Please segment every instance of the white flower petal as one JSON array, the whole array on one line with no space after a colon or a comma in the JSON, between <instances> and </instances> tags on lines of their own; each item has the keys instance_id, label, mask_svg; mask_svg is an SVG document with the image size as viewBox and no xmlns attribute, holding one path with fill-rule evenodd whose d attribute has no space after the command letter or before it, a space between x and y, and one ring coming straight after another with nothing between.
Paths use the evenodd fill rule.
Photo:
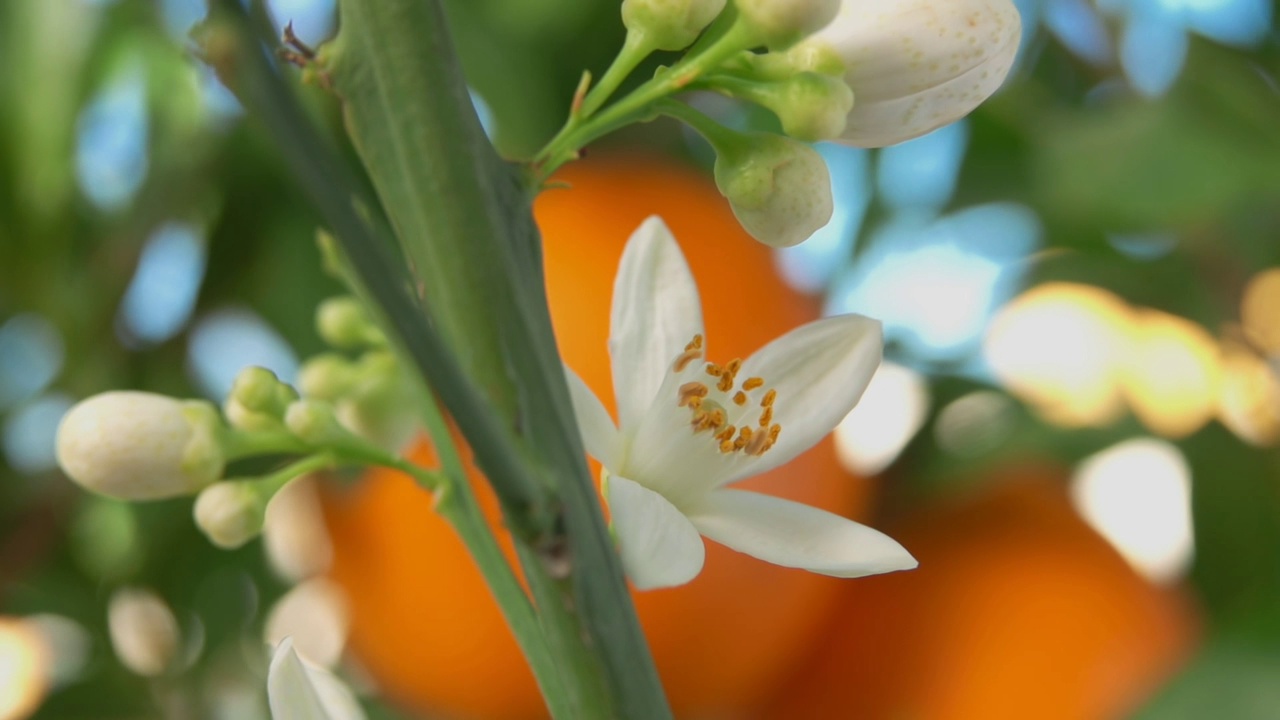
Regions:
<instances>
[{"instance_id":1,"label":"white flower petal","mask_svg":"<svg viewBox=\"0 0 1280 720\"><path fill-rule=\"evenodd\" d=\"M1013 64L1021 34L1020 15L1011 0L901 0L891 3L845 0L838 17L815 37L815 42L828 45L840 55L846 66L846 80L856 96L842 141L862 147L880 147L911 139L963 117L999 88Z\"/></svg>"},{"instance_id":2,"label":"white flower petal","mask_svg":"<svg viewBox=\"0 0 1280 720\"><path fill-rule=\"evenodd\" d=\"M618 432L608 412L598 398L578 375L566 366L565 375L579 430L586 452L607 467L613 466L617 452Z\"/></svg>"},{"instance_id":3,"label":"white flower petal","mask_svg":"<svg viewBox=\"0 0 1280 720\"><path fill-rule=\"evenodd\" d=\"M689 519L703 535L733 549L778 565L805 569L813 572L837 577L850 578L914 568L919 564L900 544L879 531L815 507L747 491L717 490L709 494Z\"/></svg>"},{"instance_id":4,"label":"white flower petal","mask_svg":"<svg viewBox=\"0 0 1280 720\"><path fill-rule=\"evenodd\" d=\"M870 381L881 360L883 342L880 322L858 315L843 315L823 319L804 325L771 342L748 359L739 373L740 378L762 377L766 388L777 390L772 422L782 426L776 445L758 457L740 459L732 472L722 478L722 484L758 474L786 463L815 444L833 430L855 405ZM755 415L749 414L738 424L747 424ZM748 413L756 413L758 408L750 405Z\"/></svg>"},{"instance_id":5,"label":"white flower petal","mask_svg":"<svg viewBox=\"0 0 1280 720\"><path fill-rule=\"evenodd\" d=\"M607 478L608 501L624 567L628 576L637 589L645 590L680 585L692 580L700 571L704 562L705 546L698 532L686 517L663 496L621 476L612 475Z\"/></svg>"},{"instance_id":6,"label":"white flower petal","mask_svg":"<svg viewBox=\"0 0 1280 720\"><path fill-rule=\"evenodd\" d=\"M613 294L609 346L620 427L626 429L634 426L650 405L672 363L694 336L703 332L700 301L691 272L673 237L660 218L653 216L644 221L629 239L620 263Z\"/></svg>"},{"instance_id":7,"label":"white flower petal","mask_svg":"<svg viewBox=\"0 0 1280 720\"><path fill-rule=\"evenodd\" d=\"M273 720L366 720L366 716L352 693L338 678L326 671L309 665L299 658L292 645L292 639L286 638L277 646L271 662L268 677L268 698Z\"/></svg>"}]
</instances>

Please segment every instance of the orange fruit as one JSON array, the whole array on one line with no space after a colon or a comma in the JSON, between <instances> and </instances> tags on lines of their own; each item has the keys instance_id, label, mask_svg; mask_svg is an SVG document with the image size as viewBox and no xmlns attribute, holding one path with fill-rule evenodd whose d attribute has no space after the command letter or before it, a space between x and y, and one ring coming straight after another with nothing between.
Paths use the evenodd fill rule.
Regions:
<instances>
[{"instance_id":1,"label":"orange fruit","mask_svg":"<svg viewBox=\"0 0 1280 720\"><path fill-rule=\"evenodd\" d=\"M783 720L861 718L868 720L1098 720L1125 717L1188 656L1195 634L1191 611L1177 591L1151 585L1074 513L1060 479L1040 468L1021 468L981 488L976 495L921 512L889 532L921 561L916 571L863 579L842 587L838 614L826 628L826 643L781 694L768 718Z\"/></svg>"},{"instance_id":2,"label":"orange fruit","mask_svg":"<svg viewBox=\"0 0 1280 720\"><path fill-rule=\"evenodd\" d=\"M393 473L372 472L355 490L330 496L326 511L336 547L332 577L346 588L352 605L352 651L388 696L409 707L462 718L522 719L546 715L532 679L481 578L450 529L430 512L430 498ZM714 187L701 173L668 162L632 157L596 158L570 166L558 177L572 187L542 194L535 213L544 238L547 288L558 341L564 358L612 410L613 398L606 342L613 280L626 238L647 215L664 217L686 253L701 292L710 358L721 362L750 353L777 336L818 316L816 302L787 288L775 274L770 251L745 234ZM676 713L688 717L738 717L771 695L812 644L841 587L840 581L770 565L709 542L705 570L686 587L636 594L639 615ZM784 467L742 485L855 517L865 507L867 484L840 471L829 440ZM493 500L484 492L487 509L493 512Z\"/></svg>"}]
</instances>

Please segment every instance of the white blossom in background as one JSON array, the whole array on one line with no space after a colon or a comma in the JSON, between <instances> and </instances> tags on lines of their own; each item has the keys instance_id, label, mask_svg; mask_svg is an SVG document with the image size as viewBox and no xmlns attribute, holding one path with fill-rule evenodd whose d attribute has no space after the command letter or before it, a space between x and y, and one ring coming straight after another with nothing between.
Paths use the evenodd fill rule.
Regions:
<instances>
[{"instance_id":1,"label":"white blossom in background","mask_svg":"<svg viewBox=\"0 0 1280 720\"><path fill-rule=\"evenodd\" d=\"M704 336L699 297L692 275L673 237L659 218L651 217L631 236L623 255L614 290L609 344L619 419L617 426L600 401L572 371L566 372L586 450L604 465L606 494L625 570L638 589L680 585L694 578L702 568L705 550L700 534L734 549L773 563L839 577L855 577L916 567L916 561L897 542L875 530L812 506L724 486L785 464L828 434L858 401L880 362L882 345L879 323L857 315L830 317L805 325L771 342L745 361L735 359L723 365L704 361L709 345Z\"/></svg>"},{"instance_id":2,"label":"white blossom in background","mask_svg":"<svg viewBox=\"0 0 1280 720\"><path fill-rule=\"evenodd\" d=\"M341 658L346 644L349 627L349 612L345 594L339 586L327 578L317 577L305 581L295 586L274 604L268 614L264 630L264 641L273 646L290 637L294 638L295 649L304 659L323 667L334 667Z\"/></svg>"},{"instance_id":3,"label":"white blossom in background","mask_svg":"<svg viewBox=\"0 0 1280 720\"><path fill-rule=\"evenodd\" d=\"M840 141L862 147L889 146L922 135L965 116L999 88L1013 64L1021 36L1021 17L1011 0L903 0L892 2L870 2L866 0L844 0L834 20L791 52L802 68L806 61L824 62L834 53L844 64L846 81L854 94L854 104Z\"/></svg>"},{"instance_id":4,"label":"white blossom in background","mask_svg":"<svg viewBox=\"0 0 1280 720\"><path fill-rule=\"evenodd\" d=\"M120 662L132 672L149 677L161 675L171 666L177 653L180 636L177 622L169 606L159 596L147 589L123 588L113 594L108 605L108 627L111 644Z\"/></svg>"},{"instance_id":5,"label":"white blossom in background","mask_svg":"<svg viewBox=\"0 0 1280 720\"><path fill-rule=\"evenodd\" d=\"M365 720L366 716L350 689L336 676L301 659L293 647L293 640L285 637L276 648L268 672L268 699L273 720Z\"/></svg>"}]
</instances>

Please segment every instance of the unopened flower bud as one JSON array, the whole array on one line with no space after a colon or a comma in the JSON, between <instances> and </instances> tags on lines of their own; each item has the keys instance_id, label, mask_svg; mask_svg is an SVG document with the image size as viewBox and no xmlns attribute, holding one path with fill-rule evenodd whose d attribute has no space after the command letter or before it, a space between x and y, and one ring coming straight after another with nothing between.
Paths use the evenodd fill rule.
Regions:
<instances>
[{"instance_id":1,"label":"unopened flower bud","mask_svg":"<svg viewBox=\"0 0 1280 720\"><path fill-rule=\"evenodd\" d=\"M353 363L346 358L335 353L325 353L316 356L305 362L299 371L298 380L298 387L304 395L310 398L333 401L349 392L357 379Z\"/></svg>"},{"instance_id":2,"label":"unopened flower bud","mask_svg":"<svg viewBox=\"0 0 1280 720\"><path fill-rule=\"evenodd\" d=\"M304 442L317 446L326 446L342 442L349 438L350 434L338 421L333 405L323 401L304 399L291 404L285 414L285 423L289 431Z\"/></svg>"},{"instance_id":3,"label":"unopened flower bud","mask_svg":"<svg viewBox=\"0 0 1280 720\"><path fill-rule=\"evenodd\" d=\"M661 50L675 51L687 48L724 8L726 0L623 0L621 10L623 22L629 33L640 37L639 44Z\"/></svg>"},{"instance_id":4,"label":"unopened flower bud","mask_svg":"<svg viewBox=\"0 0 1280 720\"><path fill-rule=\"evenodd\" d=\"M384 337L359 301L352 296L340 296L324 300L317 309L316 320L317 331L323 340L332 346L345 349L354 349L385 344Z\"/></svg>"},{"instance_id":5,"label":"unopened flower bud","mask_svg":"<svg viewBox=\"0 0 1280 720\"><path fill-rule=\"evenodd\" d=\"M178 649L179 633L177 622L167 604L155 594L146 590L125 588L116 591L111 597L108 607L108 627L111 643L116 655L122 664L134 673L150 677L161 675L170 667Z\"/></svg>"},{"instance_id":6,"label":"unopened flower bud","mask_svg":"<svg viewBox=\"0 0 1280 720\"><path fill-rule=\"evenodd\" d=\"M150 500L192 494L218 479L222 473L225 460L219 437L221 428L217 412L210 404L200 401L183 401L157 394L133 391L113 391L91 397L74 406L61 421L57 438L58 462L65 473L78 484L100 494L127 500Z\"/></svg>"},{"instance_id":7,"label":"unopened flower bud","mask_svg":"<svg viewBox=\"0 0 1280 720\"><path fill-rule=\"evenodd\" d=\"M769 109L778 117L786 134L801 141L812 142L839 137L844 130L847 117L854 103L853 94L840 77L814 72L800 72L772 81L759 82L743 81L736 78L725 78L716 88L733 96L752 101Z\"/></svg>"},{"instance_id":8,"label":"unopened flower bud","mask_svg":"<svg viewBox=\"0 0 1280 720\"><path fill-rule=\"evenodd\" d=\"M730 202L733 212L748 233L761 242L776 247L788 247L800 243L829 222L833 209L830 179L825 163L819 154L809 146L784 137L765 133L756 133L729 147L718 147L714 173L717 187Z\"/></svg>"},{"instance_id":9,"label":"unopened flower bud","mask_svg":"<svg viewBox=\"0 0 1280 720\"><path fill-rule=\"evenodd\" d=\"M783 50L827 26L840 10L841 0L734 0L741 18L766 47L772 50Z\"/></svg>"},{"instance_id":10,"label":"unopened flower bud","mask_svg":"<svg viewBox=\"0 0 1280 720\"><path fill-rule=\"evenodd\" d=\"M254 432L280 429L284 411L290 403L297 399L297 393L288 385L279 380L273 372L265 368L253 366L244 368L237 376L223 406L224 413L230 425L238 429Z\"/></svg>"},{"instance_id":11,"label":"unopened flower bud","mask_svg":"<svg viewBox=\"0 0 1280 720\"><path fill-rule=\"evenodd\" d=\"M257 536L262 531L266 503L265 490L258 481L250 480L221 481L204 489L197 498L193 510L195 523L214 544L225 549L236 549Z\"/></svg>"},{"instance_id":12,"label":"unopened flower bud","mask_svg":"<svg viewBox=\"0 0 1280 720\"><path fill-rule=\"evenodd\" d=\"M806 57L834 51L843 60L846 81L856 97L842 141L861 147L884 147L920 136L965 116L1000 87L1014 62L1021 34L1020 14L1010 0L903 0L887 3L845 1L837 19L807 42L788 52L796 63L803 63Z\"/></svg>"},{"instance_id":13,"label":"unopened flower bud","mask_svg":"<svg viewBox=\"0 0 1280 720\"><path fill-rule=\"evenodd\" d=\"M355 434L388 450L398 451L412 438L417 426L414 394L394 355L389 352L372 351L364 355L355 366L357 381L349 395L335 404L337 416L344 426Z\"/></svg>"}]
</instances>

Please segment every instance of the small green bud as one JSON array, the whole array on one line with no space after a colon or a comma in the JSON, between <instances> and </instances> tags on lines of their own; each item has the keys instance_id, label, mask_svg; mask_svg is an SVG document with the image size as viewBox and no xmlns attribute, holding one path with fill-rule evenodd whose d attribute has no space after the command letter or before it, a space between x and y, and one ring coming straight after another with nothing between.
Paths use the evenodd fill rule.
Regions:
<instances>
[{"instance_id":1,"label":"small green bud","mask_svg":"<svg viewBox=\"0 0 1280 720\"><path fill-rule=\"evenodd\" d=\"M236 549L260 534L264 521L267 493L261 482L254 480L221 481L203 490L197 498L193 508L195 523L214 544L225 549Z\"/></svg>"},{"instance_id":2,"label":"small green bud","mask_svg":"<svg viewBox=\"0 0 1280 720\"><path fill-rule=\"evenodd\" d=\"M224 413L230 425L238 429L253 432L280 429L284 411L290 403L297 399L296 391L278 379L274 373L263 367L247 367L238 374L223 406Z\"/></svg>"},{"instance_id":3,"label":"small green bud","mask_svg":"<svg viewBox=\"0 0 1280 720\"><path fill-rule=\"evenodd\" d=\"M324 353L311 358L303 364L298 377L298 385L303 394L310 398L333 401L349 393L357 380L356 368L348 359L335 353Z\"/></svg>"},{"instance_id":4,"label":"small green bud","mask_svg":"<svg viewBox=\"0 0 1280 720\"><path fill-rule=\"evenodd\" d=\"M734 0L739 12L740 20L746 24L763 45L772 50L784 50L825 27L835 18L840 9L841 0Z\"/></svg>"},{"instance_id":5,"label":"small green bud","mask_svg":"<svg viewBox=\"0 0 1280 720\"><path fill-rule=\"evenodd\" d=\"M337 416L344 426L360 437L392 451L400 450L412 436L417 426L415 400L412 388L394 355L389 352L372 351L365 354L354 367L357 381L350 394L336 404Z\"/></svg>"},{"instance_id":6,"label":"small green bud","mask_svg":"<svg viewBox=\"0 0 1280 720\"><path fill-rule=\"evenodd\" d=\"M821 156L810 147L791 139L766 133L753 133L732 144L716 143L717 157L714 172L717 188L730 201L733 212L745 229L757 240L775 247L788 247L800 243L829 222L833 208L829 173Z\"/></svg>"},{"instance_id":7,"label":"small green bud","mask_svg":"<svg viewBox=\"0 0 1280 720\"><path fill-rule=\"evenodd\" d=\"M814 142L839 137L844 130L848 115L854 104L853 93L840 77L805 71L771 82L744 81L734 77L726 77L717 83L718 89L730 95L757 103L773 111L779 119L786 134L801 141Z\"/></svg>"},{"instance_id":8,"label":"small green bud","mask_svg":"<svg viewBox=\"0 0 1280 720\"><path fill-rule=\"evenodd\" d=\"M305 399L292 403L285 414L285 424L291 433L304 442L314 446L329 446L342 443L350 439L351 435L338 420L333 406L325 401Z\"/></svg>"},{"instance_id":9,"label":"small green bud","mask_svg":"<svg viewBox=\"0 0 1280 720\"><path fill-rule=\"evenodd\" d=\"M149 500L192 494L220 478L226 459L220 440L224 429L215 408L203 401L182 401L158 394L132 391L114 391L93 396L74 406L61 421L57 437L57 452L59 465L72 480L89 490L124 500Z\"/></svg>"},{"instance_id":10,"label":"small green bud","mask_svg":"<svg viewBox=\"0 0 1280 720\"><path fill-rule=\"evenodd\" d=\"M637 39L632 42L659 50L677 51L688 47L724 8L726 0L623 0L621 11L623 22L629 34Z\"/></svg>"},{"instance_id":11,"label":"small green bud","mask_svg":"<svg viewBox=\"0 0 1280 720\"><path fill-rule=\"evenodd\" d=\"M385 344L385 338L372 321L359 301L349 296L340 296L324 300L317 309L316 320L317 331L323 340L332 346L345 349L356 349Z\"/></svg>"}]
</instances>

